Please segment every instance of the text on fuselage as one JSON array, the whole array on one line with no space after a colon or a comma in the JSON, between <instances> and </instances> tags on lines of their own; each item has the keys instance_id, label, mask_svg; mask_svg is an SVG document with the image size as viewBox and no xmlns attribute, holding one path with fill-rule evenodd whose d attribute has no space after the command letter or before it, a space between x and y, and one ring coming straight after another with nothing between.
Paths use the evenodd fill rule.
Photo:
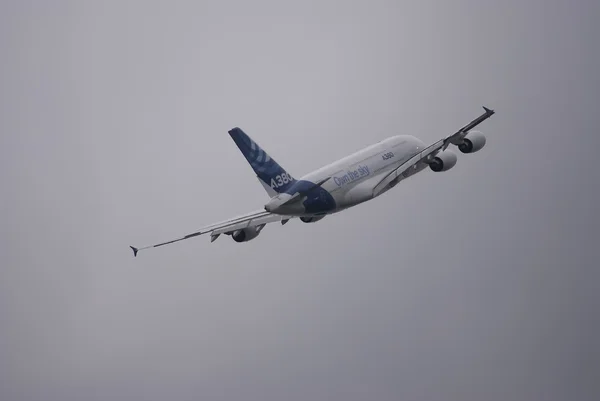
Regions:
<instances>
[{"instance_id":1,"label":"text on fuselage","mask_svg":"<svg viewBox=\"0 0 600 401\"><path fill-rule=\"evenodd\" d=\"M333 178L336 185L340 187L360 179L370 174L369 167L365 166L359 165L357 169L348 171L342 176L339 177L337 176Z\"/></svg>"}]
</instances>

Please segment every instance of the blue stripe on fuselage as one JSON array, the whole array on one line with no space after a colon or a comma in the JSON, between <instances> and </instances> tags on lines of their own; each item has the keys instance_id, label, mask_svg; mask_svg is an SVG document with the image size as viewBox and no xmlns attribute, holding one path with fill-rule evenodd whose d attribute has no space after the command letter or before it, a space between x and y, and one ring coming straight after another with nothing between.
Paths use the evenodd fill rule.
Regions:
<instances>
[{"instance_id":1,"label":"blue stripe on fuselage","mask_svg":"<svg viewBox=\"0 0 600 401\"><path fill-rule=\"evenodd\" d=\"M332 195L320 186L311 190L306 194L306 198L303 203L306 212L315 214L327 212L336 209L336 203ZM292 195L298 192L307 191L316 184L305 180L298 180L293 183L293 185L286 189L285 193Z\"/></svg>"}]
</instances>

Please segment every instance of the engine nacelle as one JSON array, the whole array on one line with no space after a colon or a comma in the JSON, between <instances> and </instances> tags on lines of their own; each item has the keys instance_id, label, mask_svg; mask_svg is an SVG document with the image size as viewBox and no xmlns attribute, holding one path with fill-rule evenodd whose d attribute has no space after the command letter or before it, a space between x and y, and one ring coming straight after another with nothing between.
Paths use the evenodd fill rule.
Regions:
<instances>
[{"instance_id":1,"label":"engine nacelle","mask_svg":"<svg viewBox=\"0 0 600 401\"><path fill-rule=\"evenodd\" d=\"M479 131L470 131L464 138L462 143L458 146L459 150L463 153L473 153L478 151L484 147L486 143L486 137Z\"/></svg>"},{"instance_id":2,"label":"engine nacelle","mask_svg":"<svg viewBox=\"0 0 600 401\"><path fill-rule=\"evenodd\" d=\"M450 151L446 150L446 151L441 152L431 161L429 165L432 171L437 172L446 171L452 168L456 164L457 160L457 155Z\"/></svg>"},{"instance_id":3,"label":"engine nacelle","mask_svg":"<svg viewBox=\"0 0 600 401\"><path fill-rule=\"evenodd\" d=\"M312 216L308 217L302 216L304 217L300 217L300 220L305 223L313 223L318 221L324 218L326 216Z\"/></svg>"},{"instance_id":4,"label":"engine nacelle","mask_svg":"<svg viewBox=\"0 0 600 401\"><path fill-rule=\"evenodd\" d=\"M265 225L259 225L261 226L250 227L239 230L234 231L231 235L234 241L239 243L242 242L246 242L251 240L257 237L264 226Z\"/></svg>"}]
</instances>

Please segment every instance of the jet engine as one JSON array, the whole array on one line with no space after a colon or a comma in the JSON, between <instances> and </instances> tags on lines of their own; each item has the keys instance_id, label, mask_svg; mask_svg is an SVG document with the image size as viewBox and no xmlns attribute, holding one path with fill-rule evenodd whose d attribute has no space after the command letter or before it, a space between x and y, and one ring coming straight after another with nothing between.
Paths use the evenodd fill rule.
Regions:
<instances>
[{"instance_id":1,"label":"jet engine","mask_svg":"<svg viewBox=\"0 0 600 401\"><path fill-rule=\"evenodd\" d=\"M300 220L305 223L313 223L318 221L324 218L326 216L311 216L307 217L303 216L304 217L300 217Z\"/></svg>"},{"instance_id":2,"label":"jet engine","mask_svg":"<svg viewBox=\"0 0 600 401\"><path fill-rule=\"evenodd\" d=\"M451 151L445 150L447 151L440 152L429 164L432 171L437 172L446 171L452 168L456 164L457 160L457 155Z\"/></svg>"},{"instance_id":3,"label":"jet engine","mask_svg":"<svg viewBox=\"0 0 600 401\"><path fill-rule=\"evenodd\" d=\"M470 131L464 138L462 143L458 145L459 150L463 153L467 154L468 153L473 153L483 148L486 142L486 137L479 131Z\"/></svg>"},{"instance_id":4,"label":"jet engine","mask_svg":"<svg viewBox=\"0 0 600 401\"><path fill-rule=\"evenodd\" d=\"M260 226L250 227L234 231L231 235L235 242L246 242L251 240L257 237L264 226L265 225L258 225Z\"/></svg>"}]
</instances>

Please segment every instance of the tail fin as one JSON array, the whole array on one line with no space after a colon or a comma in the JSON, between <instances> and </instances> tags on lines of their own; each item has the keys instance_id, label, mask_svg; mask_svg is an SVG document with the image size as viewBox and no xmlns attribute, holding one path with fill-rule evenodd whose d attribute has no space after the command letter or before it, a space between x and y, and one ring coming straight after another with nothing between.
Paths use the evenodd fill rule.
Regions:
<instances>
[{"instance_id":1,"label":"tail fin","mask_svg":"<svg viewBox=\"0 0 600 401\"><path fill-rule=\"evenodd\" d=\"M291 187L296 180L289 174L273 159L255 142L239 128L235 127L229 131L230 135L257 175L257 176L271 197L278 193L284 192Z\"/></svg>"}]
</instances>

